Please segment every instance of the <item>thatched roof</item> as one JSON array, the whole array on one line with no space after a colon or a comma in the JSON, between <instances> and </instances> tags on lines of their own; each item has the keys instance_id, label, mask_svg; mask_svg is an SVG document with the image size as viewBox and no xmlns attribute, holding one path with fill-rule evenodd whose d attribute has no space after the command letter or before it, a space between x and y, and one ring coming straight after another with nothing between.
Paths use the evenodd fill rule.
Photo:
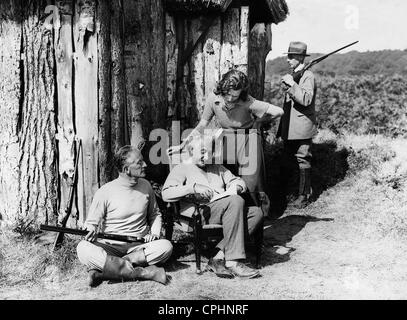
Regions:
<instances>
[{"instance_id":1,"label":"thatched roof","mask_svg":"<svg viewBox=\"0 0 407 320\"><path fill-rule=\"evenodd\" d=\"M287 4L285 0L206 0L164 0L166 10L170 12L196 14L202 14L214 12L223 12L229 6L235 7L241 5L250 6L252 22L263 22L274 23L276 24L285 20L289 12Z\"/></svg>"},{"instance_id":2,"label":"thatched roof","mask_svg":"<svg viewBox=\"0 0 407 320\"><path fill-rule=\"evenodd\" d=\"M164 2L167 10L173 12L195 13L208 12L216 12L223 11L228 6L231 1L225 0L165 0Z\"/></svg>"},{"instance_id":3,"label":"thatched roof","mask_svg":"<svg viewBox=\"0 0 407 320\"><path fill-rule=\"evenodd\" d=\"M267 5L269 10L270 10L270 14L266 14L265 18L266 22L272 22L276 24L280 22L284 21L289 13L289 9L287 4L285 0L266 0Z\"/></svg>"}]
</instances>

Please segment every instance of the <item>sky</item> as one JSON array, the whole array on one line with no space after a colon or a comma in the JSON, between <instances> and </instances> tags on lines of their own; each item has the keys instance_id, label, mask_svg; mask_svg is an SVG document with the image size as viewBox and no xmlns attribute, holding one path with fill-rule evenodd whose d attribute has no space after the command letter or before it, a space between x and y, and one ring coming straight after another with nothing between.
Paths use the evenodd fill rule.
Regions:
<instances>
[{"instance_id":1,"label":"sky","mask_svg":"<svg viewBox=\"0 0 407 320\"><path fill-rule=\"evenodd\" d=\"M272 26L272 50L266 59L272 59L284 55L288 48L290 41L302 41L308 44L308 52L317 53L328 53L355 41L360 40L357 44L340 52L343 53L354 50L362 52L389 49L407 49L407 0L401 0L286 0L290 13L285 21Z\"/></svg>"}]
</instances>

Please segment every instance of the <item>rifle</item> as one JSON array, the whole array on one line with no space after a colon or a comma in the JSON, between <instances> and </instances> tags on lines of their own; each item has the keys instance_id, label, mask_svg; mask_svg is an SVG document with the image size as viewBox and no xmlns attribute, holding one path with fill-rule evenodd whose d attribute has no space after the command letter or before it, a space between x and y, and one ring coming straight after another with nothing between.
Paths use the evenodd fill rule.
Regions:
<instances>
[{"instance_id":1,"label":"rifle","mask_svg":"<svg viewBox=\"0 0 407 320\"><path fill-rule=\"evenodd\" d=\"M89 231L87 230L69 228L42 224L41 223L40 228L41 230L46 231L58 232L59 234L63 234L67 233L68 234L79 235L83 236L87 235ZM110 240L114 240L126 242L140 242L144 243L144 239L142 238L134 237L130 236L118 235L114 234L98 233L97 236L98 238Z\"/></svg>"},{"instance_id":2,"label":"rifle","mask_svg":"<svg viewBox=\"0 0 407 320\"><path fill-rule=\"evenodd\" d=\"M79 140L78 149L76 155L74 171L72 182L70 186L68 198L64 212L65 214L62 220L58 225L61 227L65 227L71 213L73 201L74 191L75 184L77 179L77 170L82 142L80 138ZM60 246L63 240L64 234L63 232L59 232L56 237L53 245L52 250L53 251L58 247Z\"/></svg>"},{"instance_id":3,"label":"rifle","mask_svg":"<svg viewBox=\"0 0 407 320\"><path fill-rule=\"evenodd\" d=\"M314 59L310 61L306 64L305 65L303 69L293 74L293 78L296 83L300 83L299 82L305 71L309 69L316 64L324 60L330 56L342 50L355 44L359 42L360 41L356 41L354 42L349 44L336 50L322 56Z\"/></svg>"}]
</instances>

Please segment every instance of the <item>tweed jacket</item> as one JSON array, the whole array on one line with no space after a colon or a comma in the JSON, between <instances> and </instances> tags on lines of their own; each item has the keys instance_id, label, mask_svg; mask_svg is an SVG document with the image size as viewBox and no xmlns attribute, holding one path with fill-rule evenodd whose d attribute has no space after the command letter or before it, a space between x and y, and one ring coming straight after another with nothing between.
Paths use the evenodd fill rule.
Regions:
<instances>
[{"instance_id":1,"label":"tweed jacket","mask_svg":"<svg viewBox=\"0 0 407 320\"><path fill-rule=\"evenodd\" d=\"M314 75L310 70L305 71L298 84L296 83L290 88L286 92L284 100L284 114L280 121L279 128L277 136L281 137L284 140L295 140L310 139L317 133L315 103L317 87Z\"/></svg>"}]
</instances>

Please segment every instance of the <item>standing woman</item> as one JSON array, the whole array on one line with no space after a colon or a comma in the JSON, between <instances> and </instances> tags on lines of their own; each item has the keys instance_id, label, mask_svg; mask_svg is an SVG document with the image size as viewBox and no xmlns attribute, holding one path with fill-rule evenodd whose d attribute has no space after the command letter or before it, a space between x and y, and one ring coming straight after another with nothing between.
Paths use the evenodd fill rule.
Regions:
<instances>
[{"instance_id":1,"label":"standing woman","mask_svg":"<svg viewBox=\"0 0 407 320\"><path fill-rule=\"evenodd\" d=\"M215 90L207 97L203 113L200 121L196 127L184 141L180 146L174 148L169 152L173 152L183 148L193 134L201 133L206 128L213 117L215 116L218 124L224 129L226 135L233 134L235 135L236 144L234 150L224 150L224 159L236 164L238 168L238 173L246 183L250 197L254 205L260 206L262 201L267 197L264 191L264 182L265 174L264 157L261 136L259 130L249 130L252 129L258 129L261 117L269 114L270 120L283 116L283 109L272 104L257 100L249 95L249 83L248 78L243 72L236 70L229 70L218 83ZM254 170L247 170L247 165L254 166ZM256 148L250 147L249 144L256 143ZM258 151L247 154L247 150L254 150ZM239 137L240 134L245 135ZM223 147L227 147L226 143Z\"/></svg>"}]
</instances>

